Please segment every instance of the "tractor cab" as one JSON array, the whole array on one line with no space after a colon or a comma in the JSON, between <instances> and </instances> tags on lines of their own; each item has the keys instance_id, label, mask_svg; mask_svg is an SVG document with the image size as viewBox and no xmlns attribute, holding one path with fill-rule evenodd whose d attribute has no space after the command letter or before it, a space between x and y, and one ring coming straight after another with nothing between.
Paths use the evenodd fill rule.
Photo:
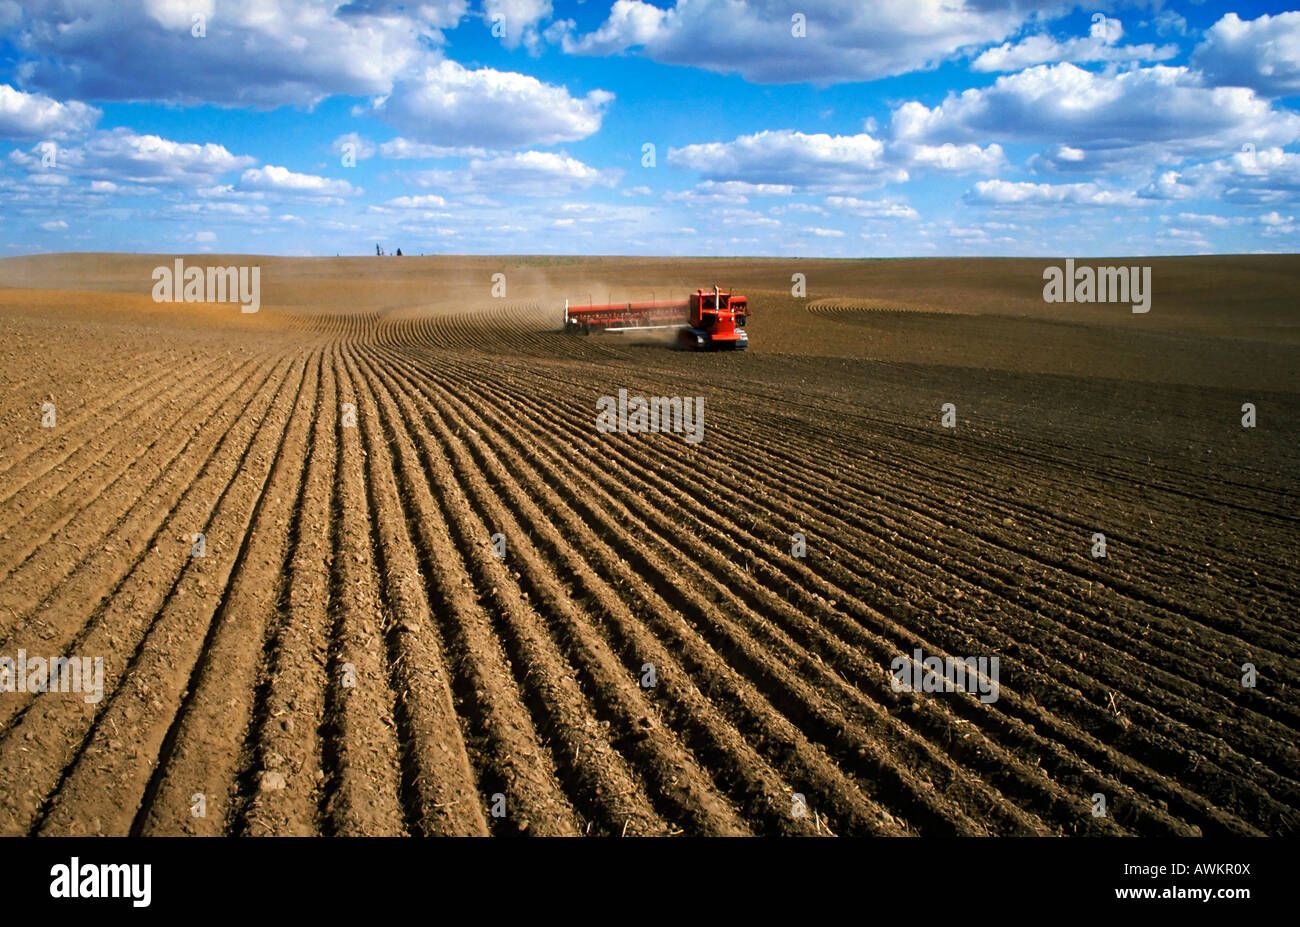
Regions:
<instances>
[{"instance_id":1,"label":"tractor cab","mask_svg":"<svg viewBox=\"0 0 1300 927\"><path fill-rule=\"evenodd\" d=\"M712 292L701 289L689 295L689 325L679 333L679 343L681 347L697 350L701 348L743 350L747 347L748 336L744 330L748 314L747 301L743 296L733 296L715 287Z\"/></svg>"}]
</instances>

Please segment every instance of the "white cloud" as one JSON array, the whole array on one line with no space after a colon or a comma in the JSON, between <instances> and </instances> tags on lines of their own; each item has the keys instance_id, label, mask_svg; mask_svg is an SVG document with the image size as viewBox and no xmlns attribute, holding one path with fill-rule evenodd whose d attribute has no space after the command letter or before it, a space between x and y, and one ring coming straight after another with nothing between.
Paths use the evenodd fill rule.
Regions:
<instances>
[{"instance_id":1,"label":"white cloud","mask_svg":"<svg viewBox=\"0 0 1300 927\"><path fill-rule=\"evenodd\" d=\"M1166 228L1163 232L1156 236L1156 240L1178 246L1208 250L1213 246L1205 239L1203 231L1196 229L1186 229L1174 227Z\"/></svg>"},{"instance_id":2,"label":"white cloud","mask_svg":"<svg viewBox=\"0 0 1300 927\"><path fill-rule=\"evenodd\" d=\"M1161 221L1165 223L1177 222L1184 225L1205 225L1215 228L1225 228L1243 221L1217 215L1182 212L1174 216L1162 216Z\"/></svg>"},{"instance_id":3,"label":"white cloud","mask_svg":"<svg viewBox=\"0 0 1300 927\"><path fill-rule=\"evenodd\" d=\"M1281 216L1276 210L1256 218L1256 222L1262 227L1260 234L1267 238L1290 236L1296 234L1300 227L1295 220L1296 216Z\"/></svg>"},{"instance_id":4,"label":"white cloud","mask_svg":"<svg viewBox=\"0 0 1300 927\"><path fill-rule=\"evenodd\" d=\"M813 204L796 201L770 208L770 212L775 215L782 215L791 212L796 212L809 213L824 216L828 216L829 212L823 207Z\"/></svg>"},{"instance_id":5,"label":"white cloud","mask_svg":"<svg viewBox=\"0 0 1300 927\"><path fill-rule=\"evenodd\" d=\"M1017 71L1036 64L1063 62L1118 62L1167 60L1179 54L1176 45L1156 46L1152 44L1118 46L1110 43L1114 40L1095 37L1075 37L1061 42L1045 34L1035 34L1027 37L1014 44L1008 43L984 51L971 63L972 70L981 72L1004 71Z\"/></svg>"},{"instance_id":6,"label":"white cloud","mask_svg":"<svg viewBox=\"0 0 1300 927\"><path fill-rule=\"evenodd\" d=\"M62 220L50 220L40 224L40 228L46 231L59 231L66 230L68 226L67 222Z\"/></svg>"},{"instance_id":7,"label":"white cloud","mask_svg":"<svg viewBox=\"0 0 1300 927\"><path fill-rule=\"evenodd\" d=\"M908 180L907 171L886 163L883 143L867 134L844 136L805 133L789 130L767 130L726 142L701 143L669 150L668 163L674 167L698 172L708 180L782 185L797 189L839 188L844 190L869 188Z\"/></svg>"},{"instance_id":8,"label":"white cloud","mask_svg":"<svg viewBox=\"0 0 1300 927\"><path fill-rule=\"evenodd\" d=\"M570 21L546 31L570 54L609 55L635 50L656 61L742 75L748 81L766 83L864 81L926 68L956 56L965 47L1002 41L1018 30L1035 8L1065 8L1064 3L1011 0L877 0L868 4L857 0L747 0L678 0L670 9L662 9L641 0L616 0L606 21L593 32L574 36ZM793 14L805 16L806 37L794 37Z\"/></svg>"},{"instance_id":9,"label":"white cloud","mask_svg":"<svg viewBox=\"0 0 1300 927\"><path fill-rule=\"evenodd\" d=\"M375 154L376 148L374 144L354 131L337 137L331 144L330 149L336 155L342 156L350 153L358 161L369 159Z\"/></svg>"},{"instance_id":10,"label":"white cloud","mask_svg":"<svg viewBox=\"0 0 1300 927\"><path fill-rule=\"evenodd\" d=\"M690 203L696 205L721 204L742 205L748 203L750 196L787 196L793 192L793 186L786 184L775 184L753 183L738 181L709 181L700 182L691 191L674 191L663 194L665 201Z\"/></svg>"},{"instance_id":11,"label":"white cloud","mask_svg":"<svg viewBox=\"0 0 1300 927\"><path fill-rule=\"evenodd\" d=\"M778 220L751 209L739 208L720 208L711 213L714 225L729 228L737 227L760 228L767 228L772 229L781 227L782 223Z\"/></svg>"},{"instance_id":12,"label":"white cloud","mask_svg":"<svg viewBox=\"0 0 1300 927\"><path fill-rule=\"evenodd\" d=\"M435 144L476 145L505 148L552 144L582 139L599 130L604 111L614 95L597 89L578 99L562 87L544 83L531 76L485 68L471 70L447 59L435 65L427 67L419 77L398 81L390 95L375 100L370 111L415 141Z\"/></svg>"},{"instance_id":13,"label":"white cloud","mask_svg":"<svg viewBox=\"0 0 1300 927\"><path fill-rule=\"evenodd\" d=\"M1157 66L1116 73L1093 73L1065 63L1039 66L998 78L992 86L952 93L934 109L917 102L907 102L893 111L892 126L896 140L918 143L942 141L960 142L989 140L1051 143L1053 151L1041 153L1030 165L1037 170L1095 173L1106 170L1133 169L1192 156L1213 154L1237 148L1245 138L1260 144L1286 144L1300 138L1300 115L1276 109L1249 89L1203 86L1199 74L1183 67Z\"/></svg>"},{"instance_id":14,"label":"white cloud","mask_svg":"<svg viewBox=\"0 0 1300 927\"><path fill-rule=\"evenodd\" d=\"M1275 16L1263 15L1252 21L1243 21L1234 13L1228 13L1207 30L1205 41L1196 48L1191 59L1192 65L1201 69L1209 80L1218 85L1249 87L1269 98L1300 93L1300 12L1286 12Z\"/></svg>"},{"instance_id":15,"label":"white cloud","mask_svg":"<svg viewBox=\"0 0 1300 927\"><path fill-rule=\"evenodd\" d=\"M484 18L489 27L501 31L500 39L505 48L513 49L523 45L531 52L536 53L540 50L541 40L538 27L541 21L550 17L552 13L551 0L484 0Z\"/></svg>"},{"instance_id":16,"label":"white cloud","mask_svg":"<svg viewBox=\"0 0 1300 927\"><path fill-rule=\"evenodd\" d=\"M399 197L386 201L385 206L400 209L421 209L425 210L445 207L448 203L443 197L431 194L426 195L410 196Z\"/></svg>"},{"instance_id":17,"label":"white cloud","mask_svg":"<svg viewBox=\"0 0 1300 927\"><path fill-rule=\"evenodd\" d=\"M1191 198L1199 194L1191 185L1182 182L1181 176L1178 171L1169 170L1162 172L1146 187L1141 191L1141 195L1148 198L1174 200Z\"/></svg>"},{"instance_id":18,"label":"white cloud","mask_svg":"<svg viewBox=\"0 0 1300 927\"><path fill-rule=\"evenodd\" d=\"M1185 18L1172 10L1165 10L1155 17L1153 23L1158 34L1162 36L1173 35L1187 35L1188 25Z\"/></svg>"},{"instance_id":19,"label":"white cloud","mask_svg":"<svg viewBox=\"0 0 1300 927\"><path fill-rule=\"evenodd\" d=\"M25 0L14 43L30 57L19 68L25 83L57 94L116 100L164 100L186 103L208 102L223 105L313 105L331 94L370 95L388 93L396 76L431 56L431 46L442 44L441 29L456 25L466 12L466 0L446 0L406 5L386 2L304 3L291 0L233 0L218 5L209 0ZM199 12L208 17L205 37L192 36L193 15Z\"/></svg>"},{"instance_id":20,"label":"white cloud","mask_svg":"<svg viewBox=\"0 0 1300 927\"><path fill-rule=\"evenodd\" d=\"M622 172L611 170L599 170L566 155L552 152L527 151L488 159L472 159L465 168L456 170L432 170L418 173L413 180L421 186L439 188L457 192L512 193L527 196L547 196L565 194L594 187L614 187Z\"/></svg>"},{"instance_id":21,"label":"white cloud","mask_svg":"<svg viewBox=\"0 0 1300 927\"><path fill-rule=\"evenodd\" d=\"M379 147L379 153L383 158L393 160L419 160L464 157L485 157L493 153L486 148L474 146L447 146L417 142L401 137L382 143Z\"/></svg>"},{"instance_id":22,"label":"white cloud","mask_svg":"<svg viewBox=\"0 0 1300 927\"><path fill-rule=\"evenodd\" d=\"M1240 151L1228 157L1189 166L1181 170L1165 172L1140 192L1147 198L1173 200L1199 198L1260 205L1300 200L1300 154L1274 148Z\"/></svg>"},{"instance_id":23,"label":"white cloud","mask_svg":"<svg viewBox=\"0 0 1300 927\"><path fill-rule=\"evenodd\" d=\"M270 211L266 205L258 203L231 202L210 200L205 201L188 200L183 202L171 203L163 211L163 215L193 221L195 217L245 220L254 218L261 219L268 216Z\"/></svg>"},{"instance_id":24,"label":"white cloud","mask_svg":"<svg viewBox=\"0 0 1300 927\"><path fill-rule=\"evenodd\" d=\"M244 190L291 194L312 197L337 197L350 196L361 192L346 181L293 172L281 166L267 165L259 168L249 168L242 173L238 186Z\"/></svg>"},{"instance_id":25,"label":"white cloud","mask_svg":"<svg viewBox=\"0 0 1300 927\"><path fill-rule=\"evenodd\" d=\"M907 204L888 200L864 200L852 197L834 195L825 197L826 204L833 209L861 218L876 219L919 219L917 211Z\"/></svg>"},{"instance_id":26,"label":"white cloud","mask_svg":"<svg viewBox=\"0 0 1300 927\"><path fill-rule=\"evenodd\" d=\"M61 139L83 134L93 127L101 115L100 110L77 101L62 103L40 93L25 93L5 84L0 84L0 138L22 141L42 138Z\"/></svg>"},{"instance_id":27,"label":"white cloud","mask_svg":"<svg viewBox=\"0 0 1300 927\"><path fill-rule=\"evenodd\" d=\"M211 184L222 174L251 166L256 159L231 154L225 147L212 143L201 144L177 142L154 135L140 135L124 127L94 133L78 145L58 149L55 170L70 175L123 183L189 186ZM42 170L40 145L27 152L15 151L10 154L10 161L30 171Z\"/></svg>"},{"instance_id":28,"label":"white cloud","mask_svg":"<svg viewBox=\"0 0 1300 927\"><path fill-rule=\"evenodd\" d=\"M1094 183L1053 184L989 180L977 182L964 198L967 203L974 205L1003 206L1043 206L1128 207L1141 205L1141 200L1130 192L1108 190Z\"/></svg>"},{"instance_id":29,"label":"white cloud","mask_svg":"<svg viewBox=\"0 0 1300 927\"><path fill-rule=\"evenodd\" d=\"M941 145L913 144L904 143L892 146L891 154L897 155L908 168L925 169L936 172L995 174L1007 163L1002 147L995 143L982 148L975 144L955 145L947 142Z\"/></svg>"}]
</instances>

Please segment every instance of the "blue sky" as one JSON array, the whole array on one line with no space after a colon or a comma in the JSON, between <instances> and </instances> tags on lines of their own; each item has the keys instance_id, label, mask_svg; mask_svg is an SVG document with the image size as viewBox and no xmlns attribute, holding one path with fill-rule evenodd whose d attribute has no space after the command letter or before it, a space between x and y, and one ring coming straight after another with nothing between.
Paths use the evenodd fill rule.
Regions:
<instances>
[{"instance_id":1,"label":"blue sky","mask_svg":"<svg viewBox=\"0 0 1300 927\"><path fill-rule=\"evenodd\" d=\"M1272 3L1123 2L1076 5L1045 0L482 0L306 2L262 0L0 0L0 255L76 250L298 254L435 253L529 253L872 256L1183 254L1300 251L1300 13Z\"/></svg>"}]
</instances>

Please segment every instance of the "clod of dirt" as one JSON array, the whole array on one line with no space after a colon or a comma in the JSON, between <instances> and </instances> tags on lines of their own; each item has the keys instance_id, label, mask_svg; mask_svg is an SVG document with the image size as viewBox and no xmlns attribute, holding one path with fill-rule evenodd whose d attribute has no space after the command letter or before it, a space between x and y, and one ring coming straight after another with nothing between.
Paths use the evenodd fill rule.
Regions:
<instances>
[{"instance_id":1,"label":"clod of dirt","mask_svg":"<svg viewBox=\"0 0 1300 927\"><path fill-rule=\"evenodd\" d=\"M259 791L269 791L284 790L287 786L287 781L285 777L281 772L274 770L265 770L261 772L259 779Z\"/></svg>"}]
</instances>

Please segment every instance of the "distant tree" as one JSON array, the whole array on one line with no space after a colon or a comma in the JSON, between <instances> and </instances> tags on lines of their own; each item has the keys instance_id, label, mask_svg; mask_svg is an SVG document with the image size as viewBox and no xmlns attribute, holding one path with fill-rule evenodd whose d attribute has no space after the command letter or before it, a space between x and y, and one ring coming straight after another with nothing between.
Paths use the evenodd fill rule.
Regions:
<instances>
[{"instance_id":1,"label":"distant tree","mask_svg":"<svg viewBox=\"0 0 1300 927\"><path fill-rule=\"evenodd\" d=\"M382 256L383 252L379 244L377 242L376 247L376 256Z\"/></svg>"},{"instance_id":2,"label":"distant tree","mask_svg":"<svg viewBox=\"0 0 1300 927\"><path fill-rule=\"evenodd\" d=\"M402 256L402 252L400 248L400 246L396 251L396 256Z\"/></svg>"}]
</instances>

